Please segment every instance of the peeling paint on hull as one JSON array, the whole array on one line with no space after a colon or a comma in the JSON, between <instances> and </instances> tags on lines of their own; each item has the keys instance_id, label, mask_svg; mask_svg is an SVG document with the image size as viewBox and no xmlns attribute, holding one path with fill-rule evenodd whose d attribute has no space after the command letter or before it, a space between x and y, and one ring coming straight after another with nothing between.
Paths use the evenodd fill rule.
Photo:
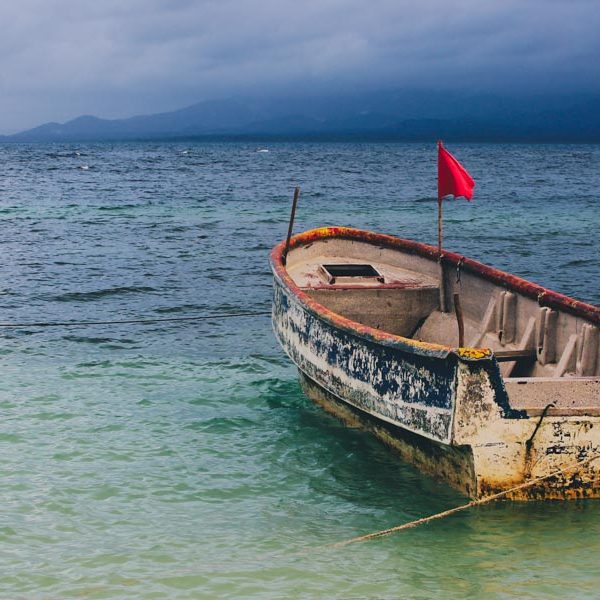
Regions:
<instances>
[{"instance_id":1,"label":"peeling paint on hull","mask_svg":"<svg viewBox=\"0 0 600 600\"><path fill-rule=\"evenodd\" d=\"M350 427L357 427L373 435L396 452L407 462L415 466L422 472L436 479L442 480L467 496L472 496L475 492L475 477L471 449L467 446L459 447L438 443L381 420L355 408L332 395L300 371L299 375L301 387L306 395L315 403Z\"/></svg>"},{"instance_id":2,"label":"peeling paint on hull","mask_svg":"<svg viewBox=\"0 0 600 600\"><path fill-rule=\"evenodd\" d=\"M301 371L328 391L363 411L433 440L450 443L456 362L407 352L373 343L339 330L309 313L290 295L285 292L282 286L275 284L273 314L274 329L280 343Z\"/></svg>"},{"instance_id":3,"label":"peeling paint on hull","mask_svg":"<svg viewBox=\"0 0 600 600\"><path fill-rule=\"evenodd\" d=\"M543 418L514 419L505 417L496 402L493 388L486 381L486 375L469 365L460 365L457 372L458 378L452 445L467 445L471 448L476 484L474 497L478 498L511 488L525 481L543 476L561 469L568 468L585 459L600 454L600 417L547 416ZM532 487L522 489L508 495L506 499L521 500L558 500L582 498L600 498L600 459L556 477L550 478Z\"/></svg>"}]
</instances>

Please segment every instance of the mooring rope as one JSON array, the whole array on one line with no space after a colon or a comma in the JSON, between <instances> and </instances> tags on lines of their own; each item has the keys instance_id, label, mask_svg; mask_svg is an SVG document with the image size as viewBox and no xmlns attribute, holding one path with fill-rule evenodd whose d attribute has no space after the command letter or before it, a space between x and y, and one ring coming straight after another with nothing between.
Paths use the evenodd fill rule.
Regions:
<instances>
[{"instance_id":1,"label":"mooring rope","mask_svg":"<svg viewBox=\"0 0 600 600\"><path fill-rule=\"evenodd\" d=\"M459 506L430 516L417 519L408 523L338 542L322 547L324 549L340 548L351 544L389 535L403 530L410 529L443 518L472 507L482 505L503 497L514 492L527 488L547 479L563 474L576 468L587 464L599 458L600 454L596 454L567 467L556 470L550 473L524 482L511 488Z\"/></svg>"},{"instance_id":2,"label":"mooring rope","mask_svg":"<svg viewBox=\"0 0 600 600\"><path fill-rule=\"evenodd\" d=\"M204 320L211 320L240 317L254 317L271 315L271 311L262 311L260 312L226 313L206 315L202 315L182 317L175 317L140 319L113 320L99 321L77 321L55 322L30 322L0 323L0 328L19 328L52 327L76 327L92 325L108 325L131 324L147 324L167 322L195 321Z\"/></svg>"},{"instance_id":3,"label":"mooring rope","mask_svg":"<svg viewBox=\"0 0 600 600\"><path fill-rule=\"evenodd\" d=\"M272 553L256 556L252 560L244 561L244 565L257 567L266 564L271 566L278 560L284 558L297 558L306 557L314 553L323 552L343 547L354 543L366 541L385 536L404 530L410 529L451 515L475 506L482 505L501 498L513 492L525 489L547 479L567 472L590 463L600 457L599 453L575 463L534 479L526 481L511 488L459 506L454 508L443 511L427 517L417 519L408 523L334 543L318 546L309 547L290 554L276 554ZM223 563L210 563L202 566L213 570L222 567ZM196 569L181 569L176 573L196 573Z\"/></svg>"}]
</instances>

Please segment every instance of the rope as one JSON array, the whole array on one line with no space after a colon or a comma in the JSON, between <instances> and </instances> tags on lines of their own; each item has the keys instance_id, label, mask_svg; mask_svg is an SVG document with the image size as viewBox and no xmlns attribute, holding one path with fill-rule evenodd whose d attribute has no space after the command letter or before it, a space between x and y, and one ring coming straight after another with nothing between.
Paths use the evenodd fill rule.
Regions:
<instances>
[{"instance_id":1,"label":"rope","mask_svg":"<svg viewBox=\"0 0 600 600\"><path fill-rule=\"evenodd\" d=\"M451 509L426 517L415 520L401 525L356 537L325 546L325 548L340 548L354 543L361 542L388 535L400 531L416 527L445 517L467 509L476 506L482 505L505 496L513 492L528 488L544 480L551 478L592 462L600 457L600 453L579 461L571 466L559 469L548 474L522 483L507 490L502 491Z\"/></svg>"},{"instance_id":2,"label":"rope","mask_svg":"<svg viewBox=\"0 0 600 600\"><path fill-rule=\"evenodd\" d=\"M405 524L331 544L307 548L294 553L285 555L288 558L299 558L315 553L343 547L351 544L389 535L396 532L416 527L445 517L472 507L485 504L519 490L528 488L542 481L567 472L590 463L600 457L599 453L577 462L570 466L559 469L548 474L522 483L514 487L483 498L433 515L415 520ZM255 556L252 560L244 561L244 565L257 566L267 564L271 566L277 560L283 558L281 554L266 554ZM203 566L212 570L221 567L223 563L211 563ZM180 569L176 573L195 573L195 569Z\"/></svg>"},{"instance_id":3,"label":"rope","mask_svg":"<svg viewBox=\"0 0 600 600\"><path fill-rule=\"evenodd\" d=\"M92 325L136 324L148 324L166 322L175 322L190 321L209 320L240 317L254 317L271 315L271 312L264 311L262 312L226 313L207 315L203 315L183 317L175 317L144 319L111 320L103 321L82 321L56 322L0 323L0 328L22 328L45 327L76 327Z\"/></svg>"},{"instance_id":4,"label":"rope","mask_svg":"<svg viewBox=\"0 0 600 600\"><path fill-rule=\"evenodd\" d=\"M461 256L456 266L456 284L461 284L461 272L463 264L464 264L465 258L464 256Z\"/></svg>"}]
</instances>

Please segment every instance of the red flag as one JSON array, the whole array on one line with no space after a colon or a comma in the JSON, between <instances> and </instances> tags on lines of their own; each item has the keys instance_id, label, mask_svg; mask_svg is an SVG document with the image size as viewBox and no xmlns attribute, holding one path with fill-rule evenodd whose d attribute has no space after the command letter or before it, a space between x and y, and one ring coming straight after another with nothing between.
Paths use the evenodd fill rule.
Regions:
<instances>
[{"instance_id":1,"label":"red flag","mask_svg":"<svg viewBox=\"0 0 600 600\"><path fill-rule=\"evenodd\" d=\"M468 200L472 200L475 185L474 181L464 167L455 159L453 155L444 148L441 140L438 144L438 199L442 199L444 196L453 195L454 197L463 196Z\"/></svg>"}]
</instances>

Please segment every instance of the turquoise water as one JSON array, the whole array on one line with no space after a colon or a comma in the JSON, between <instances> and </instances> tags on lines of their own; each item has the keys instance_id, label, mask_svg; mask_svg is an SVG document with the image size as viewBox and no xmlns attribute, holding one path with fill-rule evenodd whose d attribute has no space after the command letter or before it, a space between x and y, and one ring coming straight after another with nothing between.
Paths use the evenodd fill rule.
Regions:
<instances>
[{"instance_id":1,"label":"turquoise water","mask_svg":"<svg viewBox=\"0 0 600 600\"><path fill-rule=\"evenodd\" d=\"M274 341L267 316L209 321L54 329L2 329L0 403L0 595L5 598L280 598L284 597L407 598L587 598L599 595L600 503L498 504L474 509L395 536L333 550L322 546L456 506L466 500L445 486L421 475L363 432L347 428L311 404L300 392L295 372ZM324 224L354 225L433 243L436 234L435 147L415 144L270 144L268 153L256 153L253 144L0 145L0 272L0 322L143 318L269 310L270 294L267 252L284 236L293 186L302 185L297 230ZM477 180L475 200L446 203L446 247L598 305L600 146L450 145Z\"/></svg>"}]
</instances>

